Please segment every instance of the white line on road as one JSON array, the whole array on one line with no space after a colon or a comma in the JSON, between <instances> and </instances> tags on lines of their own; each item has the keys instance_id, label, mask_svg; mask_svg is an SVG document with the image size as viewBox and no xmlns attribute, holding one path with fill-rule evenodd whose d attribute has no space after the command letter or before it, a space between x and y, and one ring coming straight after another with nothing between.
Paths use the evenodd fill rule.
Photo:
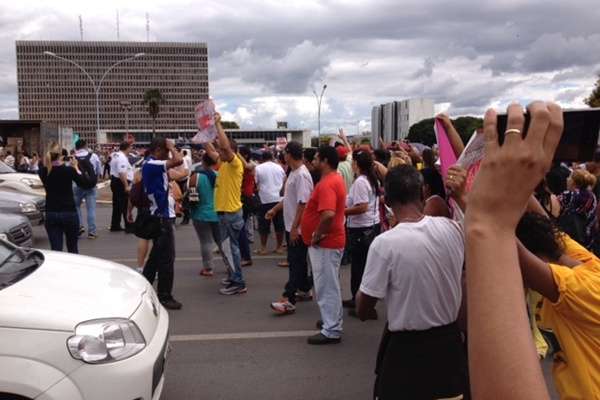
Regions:
<instances>
[{"instance_id":1,"label":"white line on road","mask_svg":"<svg viewBox=\"0 0 600 400\"><path fill-rule=\"evenodd\" d=\"M224 333L222 334L199 334L177 335L173 335L169 338L171 342L209 341L229 340L252 339L283 338L306 337L319 332L315 330L305 330L303 331L283 331L261 332Z\"/></svg>"},{"instance_id":2,"label":"white line on road","mask_svg":"<svg viewBox=\"0 0 600 400\"><path fill-rule=\"evenodd\" d=\"M281 259L285 258L285 255L258 256L253 255L252 260L269 259ZM115 259L107 259L110 261L120 263L133 262L137 262L137 258L117 258ZM176 257L176 261L202 261L202 257ZM223 257L214 257L213 260L221 260Z\"/></svg>"}]
</instances>

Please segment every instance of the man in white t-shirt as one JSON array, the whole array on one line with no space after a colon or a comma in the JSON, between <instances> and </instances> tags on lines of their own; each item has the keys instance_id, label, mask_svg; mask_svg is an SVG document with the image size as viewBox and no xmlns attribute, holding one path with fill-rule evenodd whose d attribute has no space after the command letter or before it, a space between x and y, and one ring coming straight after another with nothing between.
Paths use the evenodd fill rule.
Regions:
<instances>
[{"instance_id":1,"label":"man in white t-shirt","mask_svg":"<svg viewBox=\"0 0 600 400\"><path fill-rule=\"evenodd\" d=\"M293 141L288 143L285 149L285 163L290 166L291 171L286 181L283 199L267 212L266 219L271 220L283 210L283 215L288 245L288 253L287 258L289 266L289 276L282 297L279 301L271 303L271 308L278 314L290 314L295 312L295 305L297 300L310 298L309 292L313 286L308 274L307 253L308 249L302 239L300 232L300 224L305 207L313 190L312 178L303 161L303 150L301 144Z\"/></svg>"},{"instance_id":2,"label":"man in white t-shirt","mask_svg":"<svg viewBox=\"0 0 600 400\"><path fill-rule=\"evenodd\" d=\"M380 399L415 398L455 398L468 392L465 346L457 322L462 300L462 277L464 258L464 238L462 228L453 220L441 217L431 217L423 215L423 182L421 174L412 166L404 165L390 169L385 179L385 202L392 208L398 224L375 239L370 247L365 271L357 298L357 313L362 320L368 319L378 299L385 299L388 321L377 358L375 394Z\"/></svg>"},{"instance_id":3,"label":"man in white t-shirt","mask_svg":"<svg viewBox=\"0 0 600 400\"><path fill-rule=\"evenodd\" d=\"M265 150L262 155L262 163L255 167L255 171L256 183L261 204L258 214L259 226L258 228L261 241L261 246L258 254L262 255L267 254L267 243L270 230L271 220L265 219L265 214L279 203L282 199L281 192L286 176L285 172L282 167L273 161L273 155L269 150ZM281 254L284 252L282 247L285 228L282 215L278 213L272 219L276 235L277 245L275 252Z\"/></svg>"}]
</instances>

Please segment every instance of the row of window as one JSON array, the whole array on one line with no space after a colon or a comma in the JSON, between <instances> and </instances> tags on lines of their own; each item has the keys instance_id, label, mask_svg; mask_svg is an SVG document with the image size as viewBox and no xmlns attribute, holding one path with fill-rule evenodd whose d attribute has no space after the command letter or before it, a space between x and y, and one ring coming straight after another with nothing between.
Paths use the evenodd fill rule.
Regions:
<instances>
[{"instance_id":1,"label":"row of window","mask_svg":"<svg viewBox=\"0 0 600 400\"><path fill-rule=\"evenodd\" d=\"M18 57L38 56L45 51L50 51L60 56L85 55L92 57L109 57L133 55L139 53L144 53L154 56L167 56L171 57L179 55L186 56L207 55L207 50L206 46L190 47L150 46L125 46L119 47L101 46L24 46L17 45L16 51Z\"/></svg>"}]
</instances>

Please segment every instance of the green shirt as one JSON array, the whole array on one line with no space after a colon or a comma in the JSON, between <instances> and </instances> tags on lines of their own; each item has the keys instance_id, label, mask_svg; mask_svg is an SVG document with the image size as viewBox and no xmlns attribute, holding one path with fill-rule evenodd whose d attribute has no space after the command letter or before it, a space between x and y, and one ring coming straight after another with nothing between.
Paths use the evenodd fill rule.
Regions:
<instances>
[{"instance_id":1,"label":"green shirt","mask_svg":"<svg viewBox=\"0 0 600 400\"><path fill-rule=\"evenodd\" d=\"M191 216L192 220L207 222L218 222L218 218L215 210L214 199L214 188L210 183L207 176L204 174L197 172L197 189L199 201L192 209Z\"/></svg>"}]
</instances>

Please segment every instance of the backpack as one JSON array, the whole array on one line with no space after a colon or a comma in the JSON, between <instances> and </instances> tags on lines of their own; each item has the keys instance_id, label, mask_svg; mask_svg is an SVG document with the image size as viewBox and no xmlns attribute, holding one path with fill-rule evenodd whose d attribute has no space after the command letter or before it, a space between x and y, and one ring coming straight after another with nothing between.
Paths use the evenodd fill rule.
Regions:
<instances>
[{"instance_id":1,"label":"backpack","mask_svg":"<svg viewBox=\"0 0 600 400\"><path fill-rule=\"evenodd\" d=\"M91 162L92 153L88 152L87 156L79 157L75 157L78 163L79 169L84 179L85 183L78 185L83 189L91 189L96 187L97 181L98 178L94 167Z\"/></svg>"},{"instance_id":2,"label":"backpack","mask_svg":"<svg viewBox=\"0 0 600 400\"><path fill-rule=\"evenodd\" d=\"M144 189L143 182L141 179L140 181L132 184L129 195L130 201L133 206L139 209L145 209L150 207L150 201Z\"/></svg>"}]
</instances>

